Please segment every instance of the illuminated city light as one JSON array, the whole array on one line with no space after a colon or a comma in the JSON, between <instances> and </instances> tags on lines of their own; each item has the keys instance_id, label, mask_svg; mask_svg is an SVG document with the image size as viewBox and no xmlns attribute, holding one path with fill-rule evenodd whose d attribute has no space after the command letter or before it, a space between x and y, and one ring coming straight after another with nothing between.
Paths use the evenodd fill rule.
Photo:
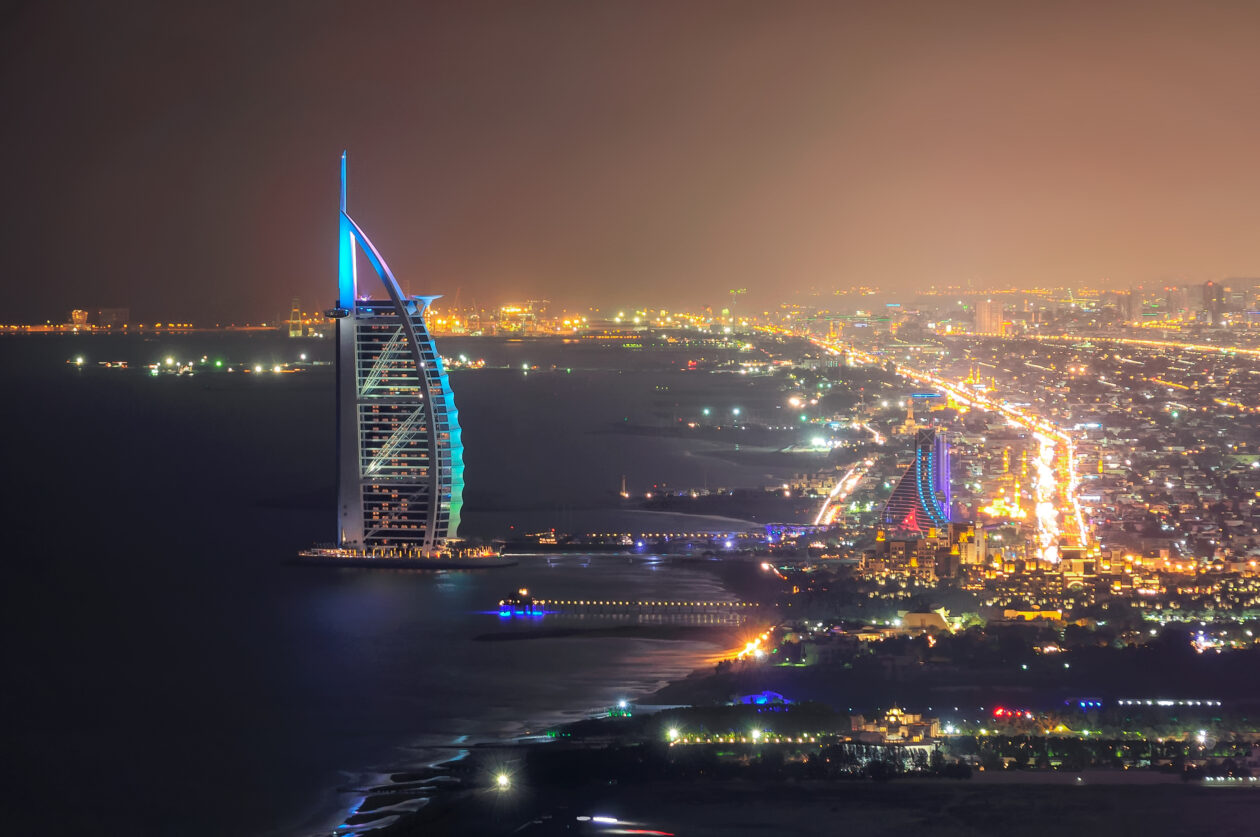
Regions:
<instances>
[{"instance_id":1,"label":"illuminated city light","mask_svg":"<svg viewBox=\"0 0 1260 837\"><path fill-rule=\"evenodd\" d=\"M971 407L978 407L998 413L1033 433L1042 445L1038 461L1038 504L1034 513L1038 522L1037 543L1038 554L1044 560L1055 563L1058 559L1061 534L1058 522L1059 506L1066 507L1075 526L1074 536L1081 547L1088 545L1088 531L1080 504L1075 449L1073 442L1066 433L1051 423L1011 404L997 401L930 373L895 364L895 372L914 381L936 387L957 403ZM837 353L842 352L858 362L881 365L878 358L853 346L833 343L810 337L815 344ZM1061 485L1055 474L1055 459L1061 445L1064 459L1058 469L1066 473Z\"/></svg>"}]
</instances>

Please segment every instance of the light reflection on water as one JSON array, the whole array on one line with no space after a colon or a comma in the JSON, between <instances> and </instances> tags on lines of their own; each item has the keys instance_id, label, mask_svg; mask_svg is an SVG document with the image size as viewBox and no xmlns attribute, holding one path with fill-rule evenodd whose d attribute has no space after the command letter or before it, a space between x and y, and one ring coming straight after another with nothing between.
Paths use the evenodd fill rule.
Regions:
<instances>
[{"instance_id":1,"label":"light reflection on water","mask_svg":"<svg viewBox=\"0 0 1260 837\"><path fill-rule=\"evenodd\" d=\"M551 630L553 617L502 624L489 610L520 585L554 597L719 598L722 589L706 568L594 558L580 564L567 557L478 573L341 570L282 566L298 549L333 538L333 379L329 366L278 379L135 376L103 369L67 374L66 357L145 362L170 354L281 363L302 351L326 359L331 344L261 335L201 335L173 338L50 337L0 340L0 369L11 404L40 404L40 410L13 410L8 469L28 482L11 507L10 554L39 558L9 562L14 660L18 746L6 750L31 780L17 790L42 817L56 809L67 833L91 833L103 821L125 822L132 834L290 833L325 788L324 812L346 811L354 796L334 793L369 771L450 754L432 748L458 735L509 735L649 690L662 679L681 676L714 647L706 643L605 637L478 643L481 632ZM465 535L509 536L542 529L616 531L709 528L684 518L619 508L622 475L633 492L663 481L678 486L754 486L781 482L800 468L784 460L731 457L727 438L640 434L623 427L658 423L658 386L669 385L680 411L737 403L753 409L747 382L678 371L678 355L594 352L534 343L504 347L493 341L464 341L447 349L506 363L562 364L575 372L522 375L490 370L452 375L467 448ZM57 775L67 764L93 781L76 784L76 806L63 805L64 785L34 778ZM47 465L51 450L75 466L73 480ZM770 410L779 398L773 385L763 393ZM640 623L598 616L606 626Z\"/></svg>"},{"instance_id":2,"label":"light reflection on water","mask_svg":"<svg viewBox=\"0 0 1260 837\"><path fill-rule=\"evenodd\" d=\"M712 614L644 614L558 613L540 617L504 616L493 605L522 586L540 597L571 599L617 597L626 599L719 601L730 598L714 574L702 567L608 557L563 556L526 558L516 566L484 571L389 571L308 569L297 577L303 588L298 629L304 637L297 659L303 681L311 684L311 700L337 705L351 699L379 737L378 762L340 765L342 769L378 774L405 769L442 755L423 747L464 735L477 741L530 734L640 696L706 663L720 648L713 642L608 636L561 636L499 641L477 640L483 634L529 635L557 628L599 628L635 625L734 625L731 617ZM397 750L408 743L423 749ZM336 804L349 805L354 799L341 798Z\"/></svg>"}]
</instances>

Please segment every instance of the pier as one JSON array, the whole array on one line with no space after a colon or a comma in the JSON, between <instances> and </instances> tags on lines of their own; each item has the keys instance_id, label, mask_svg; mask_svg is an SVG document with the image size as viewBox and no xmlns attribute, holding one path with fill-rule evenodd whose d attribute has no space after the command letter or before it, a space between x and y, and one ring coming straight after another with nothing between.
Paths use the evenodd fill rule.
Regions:
<instances>
[{"instance_id":1,"label":"pier","mask_svg":"<svg viewBox=\"0 0 1260 837\"><path fill-rule=\"evenodd\" d=\"M535 599L526 595L500 600L500 612L510 612L532 614L669 615L751 616L760 607L760 603L731 601L639 600L566 600Z\"/></svg>"}]
</instances>

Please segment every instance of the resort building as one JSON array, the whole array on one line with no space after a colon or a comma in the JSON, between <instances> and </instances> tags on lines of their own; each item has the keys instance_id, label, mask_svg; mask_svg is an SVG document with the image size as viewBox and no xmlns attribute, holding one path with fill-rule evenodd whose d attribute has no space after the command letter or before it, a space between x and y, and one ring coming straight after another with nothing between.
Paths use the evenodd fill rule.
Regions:
<instances>
[{"instance_id":1,"label":"resort building","mask_svg":"<svg viewBox=\"0 0 1260 837\"><path fill-rule=\"evenodd\" d=\"M346 205L346 155L342 155L339 227L339 273L337 306L326 313L336 321L338 440L338 546L369 554L434 553L457 534L462 503L463 473L461 432L448 378L425 324L425 311L436 296L404 296L388 265L359 225L348 215ZM357 266L360 249L376 275L360 286Z\"/></svg>"}]
</instances>

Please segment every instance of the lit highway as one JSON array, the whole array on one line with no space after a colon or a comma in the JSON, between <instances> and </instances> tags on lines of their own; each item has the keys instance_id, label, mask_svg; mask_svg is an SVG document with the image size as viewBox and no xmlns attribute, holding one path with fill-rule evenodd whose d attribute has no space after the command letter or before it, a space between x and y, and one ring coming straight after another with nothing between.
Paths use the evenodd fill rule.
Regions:
<instances>
[{"instance_id":1,"label":"lit highway","mask_svg":"<svg viewBox=\"0 0 1260 837\"><path fill-rule=\"evenodd\" d=\"M1226 357L1260 358L1260 349L1236 346L1219 346L1211 344L1136 338L1076 335L1047 335L1028 334L1024 335L983 335L987 339L996 339L1011 342L1030 340L1051 343L1069 343L1078 344L1085 342L1129 345L1165 351L1216 355ZM1146 375L1134 374L1134 378L1156 385L1191 393L1198 389L1199 381L1193 381L1189 384L1170 380L1163 375ZM1228 397L1211 397L1211 403L1244 413L1260 413L1260 406L1247 404ZM1144 366L1143 361L1117 355L1114 360L1127 366ZM1045 368L1029 363L1035 368Z\"/></svg>"},{"instance_id":2,"label":"lit highway","mask_svg":"<svg viewBox=\"0 0 1260 837\"><path fill-rule=\"evenodd\" d=\"M1243 347L1138 338L1133 338L1087 335L1041 335L1037 334L1011 335L986 334L985 337L1000 339L1027 339L1043 341L1055 341L1080 342L1084 341L1113 343L1194 352L1214 353L1228 355L1247 355L1260 358L1260 348Z\"/></svg>"},{"instance_id":3,"label":"lit highway","mask_svg":"<svg viewBox=\"0 0 1260 837\"><path fill-rule=\"evenodd\" d=\"M1048 561L1058 561L1060 543L1065 534L1085 548L1089 542L1089 533L1079 501L1075 443L1069 434L1051 422L1026 410L967 389L962 384L945 379L933 373L895 363L895 373L911 380L934 387L945 393L955 402L972 408L995 412L1029 431L1041 444L1037 459L1034 484L1036 503L1038 557ZM808 337L814 344L834 354L845 352L856 361L878 365L884 362L876 356L846 344ZM1067 534L1060 518L1067 518Z\"/></svg>"},{"instance_id":4,"label":"lit highway","mask_svg":"<svg viewBox=\"0 0 1260 837\"><path fill-rule=\"evenodd\" d=\"M839 479L823 503L814 521L814 525L831 525L835 520L842 506L843 501L850 495L865 475L868 468L873 464L873 460L867 459L853 466Z\"/></svg>"}]
</instances>

